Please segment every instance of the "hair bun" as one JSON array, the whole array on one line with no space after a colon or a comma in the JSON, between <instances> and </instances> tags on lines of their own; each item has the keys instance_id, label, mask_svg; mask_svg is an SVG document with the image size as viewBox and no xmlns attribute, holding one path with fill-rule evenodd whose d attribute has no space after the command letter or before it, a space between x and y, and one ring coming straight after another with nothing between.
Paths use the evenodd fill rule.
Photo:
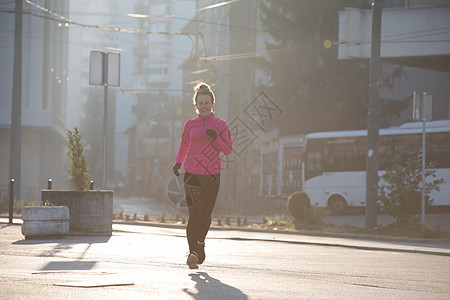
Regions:
<instances>
[{"instance_id":1,"label":"hair bun","mask_svg":"<svg viewBox=\"0 0 450 300\"><path fill-rule=\"evenodd\" d=\"M194 89L197 91L209 91L211 90L208 84L207 84L203 82L202 82L198 84L197 84Z\"/></svg>"}]
</instances>

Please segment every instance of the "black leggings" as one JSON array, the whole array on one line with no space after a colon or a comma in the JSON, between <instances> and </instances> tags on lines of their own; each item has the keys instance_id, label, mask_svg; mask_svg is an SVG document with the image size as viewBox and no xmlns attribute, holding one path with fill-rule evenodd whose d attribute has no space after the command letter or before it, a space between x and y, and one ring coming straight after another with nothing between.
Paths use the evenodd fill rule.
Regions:
<instances>
[{"instance_id":1,"label":"black leggings","mask_svg":"<svg viewBox=\"0 0 450 300\"><path fill-rule=\"evenodd\" d=\"M185 172L184 179L184 184L186 199L189 210L189 218L186 230L190 251L195 251L197 248L197 241L203 242L209 230L211 223L211 216L217 197L220 184L220 173L209 175L199 175Z\"/></svg>"}]
</instances>

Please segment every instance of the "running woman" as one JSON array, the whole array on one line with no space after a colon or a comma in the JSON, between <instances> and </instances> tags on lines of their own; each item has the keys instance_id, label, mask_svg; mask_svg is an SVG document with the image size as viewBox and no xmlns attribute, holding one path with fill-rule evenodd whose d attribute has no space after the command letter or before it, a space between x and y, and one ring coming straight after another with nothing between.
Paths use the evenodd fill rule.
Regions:
<instances>
[{"instance_id":1,"label":"running woman","mask_svg":"<svg viewBox=\"0 0 450 300\"><path fill-rule=\"evenodd\" d=\"M229 155L232 150L231 136L226 121L216 117L213 112L215 101L214 93L206 83L201 83L196 86L193 101L198 117L188 120L184 126L179 149L173 171L176 176L180 175L179 170L184 160L184 184L186 199L189 210L189 218L186 230L189 247L189 254L186 262L190 269L197 269L199 264L202 264L205 259L205 239L211 224L211 216L219 190L220 182L221 161L219 156L220 152Z\"/></svg>"}]
</instances>

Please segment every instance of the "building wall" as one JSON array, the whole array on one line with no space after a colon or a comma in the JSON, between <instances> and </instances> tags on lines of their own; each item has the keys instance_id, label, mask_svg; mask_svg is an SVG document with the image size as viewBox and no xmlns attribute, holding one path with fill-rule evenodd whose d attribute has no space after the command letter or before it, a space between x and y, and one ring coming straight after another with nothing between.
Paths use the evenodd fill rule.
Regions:
<instances>
[{"instance_id":1,"label":"building wall","mask_svg":"<svg viewBox=\"0 0 450 300\"><path fill-rule=\"evenodd\" d=\"M183 122L179 120L181 113L181 107L188 99L182 95L182 71L177 68L188 56L192 51L192 44L187 36L180 34L165 34L183 31L183 27L194 12L195 1L187 0L157 1L150 2L138 0L134 3L132 12L137 15L135 21L139 29L151 31L154 33L136 35L130 51L129 63L133 66L132 76L133 82L130 89L124 89L125 93L131 95L133 99L131 102L134 119L125 130L130 142L127 151L132 151L128 155L128 193L151 198L158 201L163 200L167 185L172 175L170 171L179 145L176 141L181 134Z\"/></svg>"},{"instance_id":2,"label":"building wall","mask_svg":"<svg viewBox=\"0 0 450 300\"><path fill-rule=\"evenodd\" d=\"M410 1L409 6L395 7L389 6L382 10L381 33L381 61L404 66L406 77L398 84L403 88L392 91L380 92L391 97L396 94L406 93L412 96L415 90L428 92L433 94L433 108L435 119L450 118L450 84L437 86L435 83L449 81L448 76L450 68L450 33L448 27L450 16L450 1ZM371 10L365 10L349 8L340 12L338 55L339 59L369 59L371 47ZM408 121L409 117L400 121Z\"/></svg>"},{"instance_id":3,"label":"building wall","mask_svg":"<svg viewBox=\"0 0 450 300\"><path fill-rule=\"evenodd\" d=\"M393 57L450 55L450 44L446 41L450 39L450 33L447 29L450 16L450 1L447 6L431 7L419 7L399 9L382 9L381 48L381 58ZM353 8L348 8L340 13L339 36L339 51L338 56L340 59L357 58L370 58L370 43L372 14L371 10L365 10Z\"/></svg>"},{"instance_id":4,"label":"building wall","mask_svg":"<svg viewBox=\"0 0 450 300\"><path fill-rule=\"evenodd\" d=\"M39 200L40 189L47 185L41 182L44 175L58 177L62 182L66 178L60 175L63 168L64 158L61 154L65 145L66 80L68 53L68 33L64 25L58 26L59 22L30 15L23 14L22 62L22 108L21 121L22 125L21 136L21 178L15 180L20 184L21 190L16 195L19 201L35 202ZM0 37L0 52L2 68L0 72L0 88L2 92L0 96L0 153L2 160L0 171L0 187L2 191L8 186L9 176L10 129L11 113L14 51L14 14L8 14L2 13L0 20L2 29L6 33ZM64 1L52 2L46 1L47 8L56 11L68 11L68 2ZM30 10L36 14L46 16L42 12L24 3L24 10ZM14 9L14 2L1 6L5 9ZM52 161L51 167L42 163L46 161Z\"/></svg>"}]
</instances>

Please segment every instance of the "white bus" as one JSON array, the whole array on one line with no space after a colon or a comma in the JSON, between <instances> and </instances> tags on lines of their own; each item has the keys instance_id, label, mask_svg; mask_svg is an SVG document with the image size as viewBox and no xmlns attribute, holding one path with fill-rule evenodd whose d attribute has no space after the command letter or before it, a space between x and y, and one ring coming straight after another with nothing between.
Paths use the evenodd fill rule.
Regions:
<instances>
[{"instance_id":1,"label":"white bus","mask_svg":"<svg viewBox=\"0 0 450 300\"><path fill-rule=\"evenodd\" d=\"M366 178L367 130L352 130L350 131L320 132L307 134L304 157L302 165L302 188L309 195L312 205L319 207L327 207L334 213L344 213L348 207L365 207ZM426 160L437 162L436 173L437 179L442 178L446 181L440 185L440 192L433 191L430 195L433 200L432 206L450 206L450 119L426 122ZM386 167L390 165L394 154L404 154L422 146L422 122L405 123L398 127L393 127L379 130L379 176L383 175Z\"/></svg>"}]
</instances>

